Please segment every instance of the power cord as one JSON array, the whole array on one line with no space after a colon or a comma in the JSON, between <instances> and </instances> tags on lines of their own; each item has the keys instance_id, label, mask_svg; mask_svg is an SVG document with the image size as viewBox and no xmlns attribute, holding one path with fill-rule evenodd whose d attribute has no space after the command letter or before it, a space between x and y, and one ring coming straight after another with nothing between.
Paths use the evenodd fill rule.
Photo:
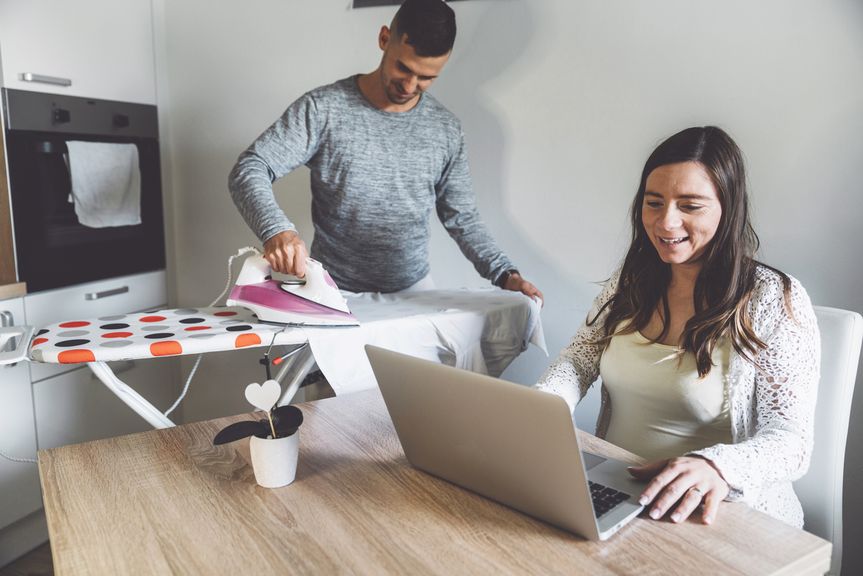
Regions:
<instances>
[{"instance_id":1,"label":"power cord","mask_svg":"<svg viewBox=\"0 0 863 576\"><path fill-rule=\"evenodd\" d=\"M220 294L208 307L216 306L226 295L230 289L232 284L232 265L234 260L239 257L249 253L261 254L256 247L247 246L238 250L237 253L229 257L227 267L227 282L224 289ZM168 410L163 413L167 418L179 405L187 394L192 380L202 360L203 354L199 354L196 359L195 363L186 381L183 389L180 395Z\"/></svg>"},{"instance_id":2,"label":"power cord","mask_svg":"<svg viewBox=\"0 0 863 576\"><path fill-rule=\"evenodd\" d=\"M0 457L12 462L19 463L31 463L35 464L39 462L36 459L26 458L21 458L10 456L0 450Z\"/></svg>"}]
</instances>

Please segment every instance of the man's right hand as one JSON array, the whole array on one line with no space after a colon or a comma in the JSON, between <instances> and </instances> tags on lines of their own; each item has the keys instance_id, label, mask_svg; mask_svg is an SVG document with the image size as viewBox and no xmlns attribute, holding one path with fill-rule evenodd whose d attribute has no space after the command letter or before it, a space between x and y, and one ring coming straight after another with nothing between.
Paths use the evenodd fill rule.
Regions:
<instances>
[{"instance_id":1,"label":"man's right hand","mask_svg":"<svg viewBox=\"0 0 863 576\"><path fill-rule=\"evenodd\" d=\"M305 276L308 253L305 244L295 231L283 231L268 239L264 244L264 258L269 262L272 269L281 273L293 275L300 278Z\"/></svg>"}]
</instances>

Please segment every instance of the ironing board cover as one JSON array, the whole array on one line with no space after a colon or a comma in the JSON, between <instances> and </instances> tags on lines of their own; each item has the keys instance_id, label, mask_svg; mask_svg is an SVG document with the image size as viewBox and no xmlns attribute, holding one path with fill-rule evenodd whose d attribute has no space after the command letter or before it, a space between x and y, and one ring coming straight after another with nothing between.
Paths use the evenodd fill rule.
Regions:
<instances>
[{"instance_id":1,"label":"ironing board cover","mask_svg":"<svg viewBox=\"0 0 863 576\"><path fill-rule=\"evenodd\" d=\"M284 326L261 323L251 311L241 307L218 307L163 310L152 312L107 316L94 319L74 319L50 325L37 331L30 346L30 359L41 362L69 364L102 361L113 361L209 352L254 346L269 345L274 334L284 330Z\"/></svg>"}]
</instances>

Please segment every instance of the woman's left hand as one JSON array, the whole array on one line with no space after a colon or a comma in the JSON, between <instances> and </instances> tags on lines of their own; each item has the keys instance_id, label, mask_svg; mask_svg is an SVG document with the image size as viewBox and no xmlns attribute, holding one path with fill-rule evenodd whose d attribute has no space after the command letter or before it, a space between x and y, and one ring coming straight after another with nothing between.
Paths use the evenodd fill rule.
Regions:
<instances>
[{"instance_id":1,"label":"woman's left hand","mask_svg":"<svg viewBox=\"0 0 863 576\"><path fill-rule=\"evenodd\" d=\"M639 503L646 506L651 503L649 514L652 519L661 519L671 507L678 503L671 516L671 520L676 523L685 521L699 505L703 503L702 521L708 525L715 519L720 502L726 498L729 493L729 487L716 468L705 458L684 456L667 460L657 461L641 466L630 467L629 472L638 479L645 480L652 479L639 498Z\"/></svg>"}]
</instances>

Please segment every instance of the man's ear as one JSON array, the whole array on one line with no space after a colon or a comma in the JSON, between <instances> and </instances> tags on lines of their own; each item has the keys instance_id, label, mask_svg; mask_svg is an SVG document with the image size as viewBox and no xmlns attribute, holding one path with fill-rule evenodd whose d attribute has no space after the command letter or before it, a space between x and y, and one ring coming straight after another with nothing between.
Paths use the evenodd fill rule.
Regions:
<instances>
[{"instance_id":1,"label":"man's ear","mask_svg":"<svg viewBox=\"0 0 863 576\"><path fill-rule=\"evenodd\" d=\"M391 31L385 24L381 29L379 33L379 46L381 50L385 50L390 40L391 36Z\"/></svg>"}]
</instances>

